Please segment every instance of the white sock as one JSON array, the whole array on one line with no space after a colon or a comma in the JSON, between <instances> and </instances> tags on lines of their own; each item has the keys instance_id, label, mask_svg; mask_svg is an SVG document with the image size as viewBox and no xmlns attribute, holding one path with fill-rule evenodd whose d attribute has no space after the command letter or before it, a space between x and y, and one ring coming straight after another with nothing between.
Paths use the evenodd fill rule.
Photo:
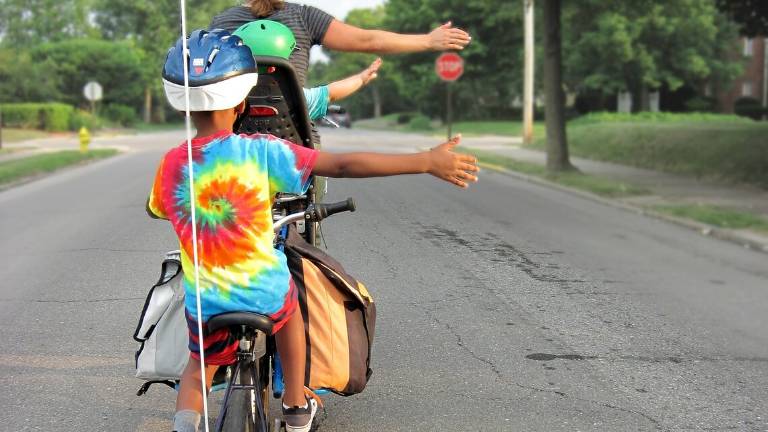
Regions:
<instances>
[{"instance_id":1,"label":"white sock","mask_svg":"<svg viewBox=\"0 0 768 432\"><path fill-rule=\"evenodd\" d=\"M306 403L302 406L297 407L300 409L306 409L308 407L308 403ZM288 406L283 403L282 405L284 409L289 409L294 408Z\"/></svg>"},{"instance_id":2,"label":"white sock","mask_svg":"<svg viewBox=\"0 0 768 432\"><path fill-rule=\"evenodd\" d=\"M173 432L197 432L201 417L200 413L192 410L180 410L174 416Z\"/></svg>"}]
</instances>

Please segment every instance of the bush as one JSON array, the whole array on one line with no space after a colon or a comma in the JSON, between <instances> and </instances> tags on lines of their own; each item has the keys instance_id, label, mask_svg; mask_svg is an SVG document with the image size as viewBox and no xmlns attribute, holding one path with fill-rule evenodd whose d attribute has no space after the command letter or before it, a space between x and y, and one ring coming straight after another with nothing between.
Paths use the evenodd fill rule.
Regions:
<instances>
[{"instance_id":1,"label":"bush","mask_svg":"<svg viewBox=\"0 0 768 432\"><path fill-rule=\"evenodd\" d=\"M103 121L97 116L93 115L89 112L81 110L76 110L70 118L69 129L75 131L79 130L81 127L85 127L90 130L94 130L99 129L103 126Z\"/></svg>"},{"instance_id":2,"label":"bush","mask_svg":"<svg viewBox=\"0 0 768 432\"><path fill-rule=\"evenodd\" d=\"M6 104L0 105L0 109L2 110L2 125L6 127L13 127L27 129L41 129L39 109L40 104L24 103L19 103L17 104Z\"/></svg>"},{"instance_id":3,"label":"bush","mask_svg":"<svg viewBox=\"0 0 768 432\"><path fill-rule=\"evenodd\" d=\"M71 117L74 111L73 107L68 105L56 103L48 103L50 104L45 104L41 110L43 129L50 131L64 131L68 129Z\"/></svg>"},{"instance_id":4,"label":"bush","mask_svg":"<svg viewBox=\"0 0 768 432\"><path fill-rule=\"evenodd\" d=\"M685 109L690 112L714 112L716 108L717 102L715 98L711 97L697 96L692 98L685 102Z\"/></svg>"},{"instance_id":5,"label":"bush","mask_svg":"<svg viewBox=\"0 0 768 432\"><path fill-rule=\"evenodd\" d=\"M423 115L414 115L408 123L408 128L412 130L422 131L425 130L432 130L431 122L429 118Z\"/></svg>"},{"instance_id":6,"label":"bush","mask_svg":"<svg viewBox=\"0 0 768 432\"><path fill-rule=\"evenodd\" d=\"M600 123L615 123L622 122L626 123L639 122L651 122L666 123L707 122L746 123L752 123L749 119L735 115L707 113L680 113L658 112L621 113L611 112L593 112L580 117L574 120L573 124Z\"/></svg>"},{"instance_id":7,"label":"bush","mask_svg":"<svg viewBox=\"0 0 768 432\"><path fill-rule=\"evenodd\" d=\"M102 116L120 125L128 127L135 125L139 120L138 116L135 110L129 106L118 104L110 104L103 109Z\"/></svg>"},{"instance_id":8,"label":"bush","mask_svg":"<svg viewBox=\"0 0 768 432\"><path fill-rule=\"evenodd\" d=\"M412 114L408 113L402 113L397 116L397 124L406 124L410 122L413 116Z\"/></svg>"},{"instance_id":9,"label":"bush","mask_svg":"<svg viewBox=\"0 0 768 432\"><path fill-rule=\"evenodd\" d=\"M766 111L762 106L759 100L749 97L743 97L738 99L734 103L734 111L737 115L750 118L754 120L760 120Z\"/></svg>"},{"instance_id":10,"label":"bush","mask_svg":"<svg viewBox=\"0 0 768 432\"><path fill-rule=\"evenodd\" d=\"M63 131L68 129L74 109L69 105L58 103L14 103L1 105L3 117L3 125L13 127L32 129L40 129L50 131Z\"/></svg>"}]
</instances>

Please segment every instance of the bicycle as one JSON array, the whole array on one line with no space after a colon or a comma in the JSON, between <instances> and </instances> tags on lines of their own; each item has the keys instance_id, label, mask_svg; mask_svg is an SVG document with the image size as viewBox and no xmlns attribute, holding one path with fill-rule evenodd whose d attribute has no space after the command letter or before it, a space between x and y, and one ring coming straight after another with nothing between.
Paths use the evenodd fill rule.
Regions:
<instances>
[{"instance_id":1,"label":"bicycle","mask_svg":"<svg viewBox=\"0 0 768 432\"><path fill-rule=\"evenodd\" d=\"M269 421L269 385L273 385L273 396L279 399L281 395L281 382L274 377L273 371L280 370L275 366L276 352L274 339L271 335L273 322L266 316L249 312L232 312L213 316L207 321L207 332L211 333L222 328L229 328L239 341L236 364L227 368L227 384L221 408L214 429L218 432L277 432L283 429L285 425L280 418ZM273 212L275 220L274 226L276 247L280 247L280 239L284 237L288 225L300 222L318 222L336 213L347 211L356 211L354 201L350 198L345 201L328 204L310 204L304 211L288 213L284 205L303 198L283 197L278 199L278 204Z\"/></svg>"}]
</instances>

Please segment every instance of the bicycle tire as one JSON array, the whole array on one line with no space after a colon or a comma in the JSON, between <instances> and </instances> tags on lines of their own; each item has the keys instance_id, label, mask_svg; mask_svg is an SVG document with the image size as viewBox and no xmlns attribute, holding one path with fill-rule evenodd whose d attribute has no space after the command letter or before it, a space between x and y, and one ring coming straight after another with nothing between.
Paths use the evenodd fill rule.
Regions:
<instances>
[{"instance_id":1,"label":"bicycle tire","mask_svg":"<svg viewBox=\"0 0 768 432\"><path fill-rule=\"evenodd\" d=\"M270 377L269 358L266 356L259 359L254 363L247 362L241 363L238 383L244 385L252 384L251 368L253 368L256 376L261 382L261 401L267 422L262 429L262 418L257 415L256 404L251 402L251 395L253 391L241 390L236 390L230 395L226 416L222 425L222 432L254 432L269 431L269 381Z\"/></svg>"},{"instance_id":2,"label":"bicycle tire","mask_svg":"<svg viewBox=\"0 0 768 432\"><path fill-rule=\"evenodd\" d=\"M251 391L241 390L233 390L227 403L226 416L222 425L222 432L255 432L258 430L254 428L253 416L250 397ZM239 377L232 377L233 381L239 384L251 384L250 371L251 366L250 363L243 362L240 367Z\"/></svg>"}]
</instances>

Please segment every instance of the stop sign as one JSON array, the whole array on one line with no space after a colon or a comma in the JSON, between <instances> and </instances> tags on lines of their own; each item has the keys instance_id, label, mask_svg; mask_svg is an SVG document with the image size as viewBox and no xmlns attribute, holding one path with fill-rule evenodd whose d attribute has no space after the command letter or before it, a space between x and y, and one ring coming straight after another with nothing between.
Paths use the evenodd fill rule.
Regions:
<instances>
[{"instance_id":1,"label":"stop sign","mask_svg":"<svg viewBox=\"0 0 768 432\"><path fill-rule=\"evenodd\" d=\"M435 63L435 71L440 78L445 81L455 81L463 74L464 68L464 63L462 58L458 54L451 52L440 54Z\"/></svg>"}]
</instances>

